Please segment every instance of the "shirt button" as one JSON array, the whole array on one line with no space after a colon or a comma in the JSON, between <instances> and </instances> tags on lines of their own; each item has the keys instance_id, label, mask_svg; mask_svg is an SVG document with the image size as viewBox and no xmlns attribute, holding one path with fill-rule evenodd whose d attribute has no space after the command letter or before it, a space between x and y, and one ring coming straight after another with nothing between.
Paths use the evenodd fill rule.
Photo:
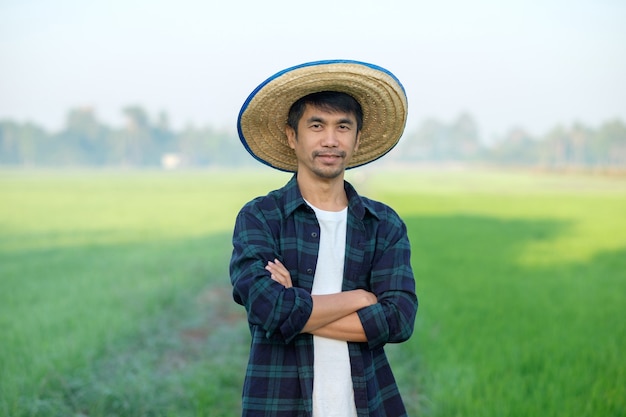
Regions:
<instances>
[{"instance_id":1,"label":"shirt button","mask_svg":"<svg viewBox=\"0 0 626 417\"><path fill-rule=\"evenodd\" d=\"M317 232L312 232L311 235L313 238L317 238L318 235Z\"/></svg>"},{"instance_id":2,"label":"shirt button","mask_svg":"<svg viewBox=\"0 0 626 417\"><path fill-rule=\"evenodd\" d=\"M309 268L306 270L307 274L311 274L313 273L313 269L311 268Z\"/></svg>"}]
</instances>

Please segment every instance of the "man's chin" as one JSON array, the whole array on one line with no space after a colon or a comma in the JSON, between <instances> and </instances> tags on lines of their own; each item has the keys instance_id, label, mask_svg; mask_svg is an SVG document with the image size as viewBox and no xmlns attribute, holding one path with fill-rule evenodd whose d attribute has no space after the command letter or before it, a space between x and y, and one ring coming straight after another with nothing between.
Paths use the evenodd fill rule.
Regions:
<instances>
[{"instance_id":1,"label":"man's chin","mask_svg":"<svg viewBox=\"0 0 626 417\"><path fill-rule=\"evenodd\" d=\"M335 179L341 176L344 172L344 168L343 167L337 168L339 167L326 167L324 168L320 168L316 169L313 171L318 177L326 179Z\"/></svg>"}]
</instances>

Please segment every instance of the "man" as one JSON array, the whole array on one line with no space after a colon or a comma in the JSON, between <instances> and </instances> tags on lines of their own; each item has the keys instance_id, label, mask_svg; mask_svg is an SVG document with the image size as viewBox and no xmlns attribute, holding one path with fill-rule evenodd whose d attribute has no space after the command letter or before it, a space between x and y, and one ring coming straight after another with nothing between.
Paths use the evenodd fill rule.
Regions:
<instances>
[{"instance_id":1,"label":"man","mask_svg":"<svg viewBox=\"0 0 626 417\"><path fill-rule=\"evenodd\" d=\"M359 196L351 185L344 180L344 170L368 163L382 156L395 146L404 129L407 111L406 95L399 81L385 69L363 62L339 60L308 63L281 71L261 84L246 100L239 115L238 129L241 142L255 158L273 168L296 173L285 186L246 204L238 214L235 226L230 272L235 302L245 306L252 338L250 354L244 385L242 406L244 416L312 416L316 417L405 416L406 412L383 348L386 343L404 342L412 335L417 306L414 280L410 262L410 248L405 225L395 212L384 204Z\"/></svg>"}]
</instances>

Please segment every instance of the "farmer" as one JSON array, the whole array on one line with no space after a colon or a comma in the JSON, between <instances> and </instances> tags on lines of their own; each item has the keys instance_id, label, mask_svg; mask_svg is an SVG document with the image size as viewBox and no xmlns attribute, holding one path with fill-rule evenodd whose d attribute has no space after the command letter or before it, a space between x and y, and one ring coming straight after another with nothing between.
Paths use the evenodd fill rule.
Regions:
<instances>
[{"instance_id":1,"label":"farmer","mask_svg":"<svg viewBox=\"0 0 626 417\"><path fill-rule=\"evenodd\" d=\"M245 101L238 118L239 136L246 149L258 160L276 169L295 173L285 186L246 204L238 214L234 230L230 274L235 301L246 308L252 340L243 390L243 416L313 416L317 417L382 416L405 416L406 412L383 348L385 344L405 341L412 335L417 307L414 278L410 262L410 247L405 224L390 207L359 195L344 178L345 170L366 164L381 157L394 147L403 132L407 114L407 100L400 82L386 69L362 62L338 60L308 63L284 70L266 80Z\"/></svg>"}]
</instances>

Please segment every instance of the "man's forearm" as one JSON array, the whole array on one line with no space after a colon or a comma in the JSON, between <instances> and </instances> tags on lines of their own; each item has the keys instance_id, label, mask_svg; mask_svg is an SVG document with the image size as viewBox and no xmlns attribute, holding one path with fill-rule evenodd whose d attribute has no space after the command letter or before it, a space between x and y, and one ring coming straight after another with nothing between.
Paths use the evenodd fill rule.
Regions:
<instances>
[{"instance_id":1,"label":"man's forearm","mask_svg":"<svg viewBox=\"0 0 626 417\"><path fill-rule=\"evenodd\" d=\"M376 299L373 294L363 290L354 290L334 294L322 295L313 295L313 309L310 317L302 330L302 333L312 333L319 329L354 313L360 309L376 303Z\"/></svg>"},{"instance_id":2,"label":"man's forearm","mask_svg":"<svg viewBox=\"0 0 626 417\"><path fill-rule=\"evenodd\" d=\"M367 342L367 338L358 314L355 312L348 315L310 332L315 335L343 341L356 342Z\"/></svg>"}]
</instances>

